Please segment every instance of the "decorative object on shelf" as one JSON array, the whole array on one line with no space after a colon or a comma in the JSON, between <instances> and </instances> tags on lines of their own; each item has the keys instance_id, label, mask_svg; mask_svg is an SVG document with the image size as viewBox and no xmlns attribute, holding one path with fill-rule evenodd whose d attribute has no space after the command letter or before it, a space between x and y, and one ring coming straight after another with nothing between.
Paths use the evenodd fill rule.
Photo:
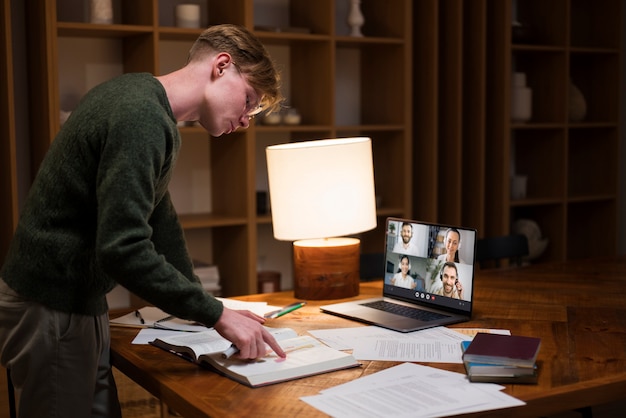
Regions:
<instances>
[{"instance_id":1,"label":"decorative object on shelf","mask_svg":"<svg viewBox=\"0 0 626 418\"><path fill-rule=\"evenodd\" d=\"M357 234L375 228L377 223L375 201L373 164L371 138L363 137L317 140L274 145L266 148L268 175L274 237L279 240L293 241L294 259L294 288L296 299L313 300L338 299L359 295L360 239L342 237Z\"/></svg>"},{"instance_id":2,"label":"decorative object on shelf","mask_svg":"<svg viewBox=\"0 0 626 418\"><path fill-rule=\"evenodd\" d=\"M263 115L260 120L262 124L267 125L277 125L281 124L282 120L282 117L280 112L273 112L269 114L263 114Z\"/></svg>"},{"instance_id":3,"label":"decorative object on shelf","mask_svg":"<svg viewBox=\"0 0 626 418\"><path fill-rule=\"evenodd\" d=\"M257 293L272 293L281 291L281 273L277 271L257 271Z\"/></svg>"},{"instance_id":4,"label":"decorative object on shelf","mask_svg":"<svg viewBox=\"0 0 626 418\"><path fill-rule=\"evenodd\" d=\"M289 125L299 125L301 122L301 116L297 109L293 108L287 108L283 110L283 112L282 119L284 124Z\"/></svg>"},{"instance_id":5,"label":"decorative object on shelf","mask_svg":"<svg viewBox=\"0 0 626 418\"><path fill-rule=\"evenodd\" d=\"M290 107L285 107L279 112L273 112L269 114L265 114L261 116L260 121L263 125L267 125L272 126L283 124L288 125L299 125L301 122L301 116L297 109Z\"/></svg>"},{"instance_id":6,"label":"decorative object on shelf","mask_svg":"<svg viewBox=\"0 0 626 418\"><path fill-rule=\"evenodd\" d=\"M532 43L533 39L532 38L532 32L530 26L526 23L515 20L512 22L511 33L512 43L525 43L527 44Z\"/></svg>"},{"instance_id":7,"label":"decorative object on shelf","mask_svg":"<svg viewBox=\"0 0 626 418\"><path fill-rule=\"evenodd\" d=\"M532 113L532 91L526 84L526 74L521 72L515 72L512 77L511 106L511 120L515 122L525 122L531 119Z\"/></svg>"},{"instance_id":8,"label":"decorative object on shelf","mask_svg":"<svg viewBox=\"0 0 626 418\"><path fill-rule=\"evenodd\" d=\"M524 259L529 261L537 258L543 254L547 247L549 241L547 238L543 238L539 225L535 221L528 219L517 219L512 226L512 232L515 234L521 234L527 237L529 249L529 255Z\"/></svg>"},{"instance_id":9,"label":"decorative object on shelf","mask_svg":"<svg viewBox=\"0 0 626 418\"><path fill-rule=\"evenodd\" d=\"M175 7L176 26L182 28L200 28L200 5L196 4L180 4Z\"/></svg>"},{"instance_id":10,"label":"decorative object on shelf","mask_svg":"<svg viewBox=\"0 0 626 418\"><path fill-rule=\"evenodd\" d=\"M350 8L347 21L351 28L351 36L358 37L364 37L361 31L361 27L365 24L365 20L360 8L361 0L350 0Z\"/></svg>"},{"instance_id":11,"label":"decorative object on shelf","mask_svg":"<svg viewBox=\"0 0 626 418\"><path fill-rule=\"evenodd\" d=\"M91 14L90 22L97 24L113 24L113 11L112 0L90 0L90 16Z\"/></svg>"},{"instance_id":12,"label":"decorative object on shelf","mask_svg":"<svg viewBox=\"0 0 626 418\"><path fill-rule=\"evenodd\" d=\"M511 178L511 183L510 187L511 195L511 199L516 200L522 199L526 198L527 192L527 176L523 175L512 175Z\"/></svg>"},{"instance_id":13,"label":"decorative object on shelf","mask_svg":"<svg viewBox=\"0 0 626 418\"><path fill-rule=\"evenodd\" d=\"M569 87L569 120L573 122L579 122L584 120L586 116L587 110L587 106L586 101L584 96L578 87L570 80Z\"/></svg>"}]
</instances>

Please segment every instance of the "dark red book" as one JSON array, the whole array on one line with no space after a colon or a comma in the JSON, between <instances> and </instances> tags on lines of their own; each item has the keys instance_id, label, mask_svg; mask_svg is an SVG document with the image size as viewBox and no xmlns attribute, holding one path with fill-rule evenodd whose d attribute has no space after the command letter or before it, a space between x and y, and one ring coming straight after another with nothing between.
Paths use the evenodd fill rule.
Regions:
<instances>
[{"instance_id":1,"label":"dark red book","mask_svg":"<svg viewBox=\"0 0 626 418\"><path fill-rule=\"evenodd\" d=\"M463 361L468 362L487 363L492 364L507 365L532 368L535 364L541 342L540 338L524 336L482 333L478 333L473 339L463 354Z\"/></svg>"}]
</instances>

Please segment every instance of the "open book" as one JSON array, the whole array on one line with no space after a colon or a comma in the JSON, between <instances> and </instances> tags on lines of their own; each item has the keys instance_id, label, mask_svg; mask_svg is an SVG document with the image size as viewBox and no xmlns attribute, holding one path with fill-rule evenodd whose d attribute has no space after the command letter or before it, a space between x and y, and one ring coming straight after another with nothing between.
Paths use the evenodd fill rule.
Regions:
<instances>
[{"instance_id":1,"label":"open book","mask_svg":"<svg viewBox=\"0 0 626 418\"><path fill-rule=\"evenodd\" d=\"M221 354L230 347L231 343L221 337L214 330L198 333L188 333L155 339L151 344L183 357L195 363L212 369L240 383L253 387L268 385L313 375L353 367L360 365L352 355L326 346L313 337L307 336L298 336L295 331L287 328L266 328L276 338L287 355L285 359L280 358L270 349L264 357L251 361L240 360L235 356L227 359Z\"/></svg>"}]
</instances>

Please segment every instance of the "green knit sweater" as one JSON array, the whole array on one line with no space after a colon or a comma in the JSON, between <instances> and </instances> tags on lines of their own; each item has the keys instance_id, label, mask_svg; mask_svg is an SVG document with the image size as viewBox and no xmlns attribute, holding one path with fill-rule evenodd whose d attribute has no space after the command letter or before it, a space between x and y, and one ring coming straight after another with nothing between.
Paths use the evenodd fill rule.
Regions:
<instances>
[{"instance_id":1,"label":"green knit sweater","mask_svg":"<svg viewBox=\"0 0 626 418\"><path fill-rule=\"evenodd\" d=\"M222 304L203 290L193 270L179 222L167 189L181 143L175 120L163 86L150 73L124 75L96 87L87 94L65 124L50 147L30 191L0 276L11 288L24 297L60 311L89 315L100 315L107 311L106 295L118 283L145 300L178 317L195 320L210 326L218 320L223 310Z\"/></svg>"}]
</instances>

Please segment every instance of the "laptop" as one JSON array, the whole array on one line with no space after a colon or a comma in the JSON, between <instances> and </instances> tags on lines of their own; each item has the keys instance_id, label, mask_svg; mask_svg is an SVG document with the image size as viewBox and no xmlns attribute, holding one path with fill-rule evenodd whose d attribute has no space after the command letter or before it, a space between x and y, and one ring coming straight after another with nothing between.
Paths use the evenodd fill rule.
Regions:
<instances>
[{"instance_id":1,"label":"laptop","mask_svg":"<svg viewBox=\"0 0 626 418\"><path fill-rule=\"evenodd\" d=\"M384 278L382 297L344 302L321 306L322 312L402 332L409 332L432 327L462 322L470 320L472 314L474 279L474 270L477 235L475 229L448 225L421 222L414 220L390 217L386 219L386 227L383 265L380 266L380 276ZM455 253L453 261L447 261L448 254Z\"/></svg>"}]
</instances>

